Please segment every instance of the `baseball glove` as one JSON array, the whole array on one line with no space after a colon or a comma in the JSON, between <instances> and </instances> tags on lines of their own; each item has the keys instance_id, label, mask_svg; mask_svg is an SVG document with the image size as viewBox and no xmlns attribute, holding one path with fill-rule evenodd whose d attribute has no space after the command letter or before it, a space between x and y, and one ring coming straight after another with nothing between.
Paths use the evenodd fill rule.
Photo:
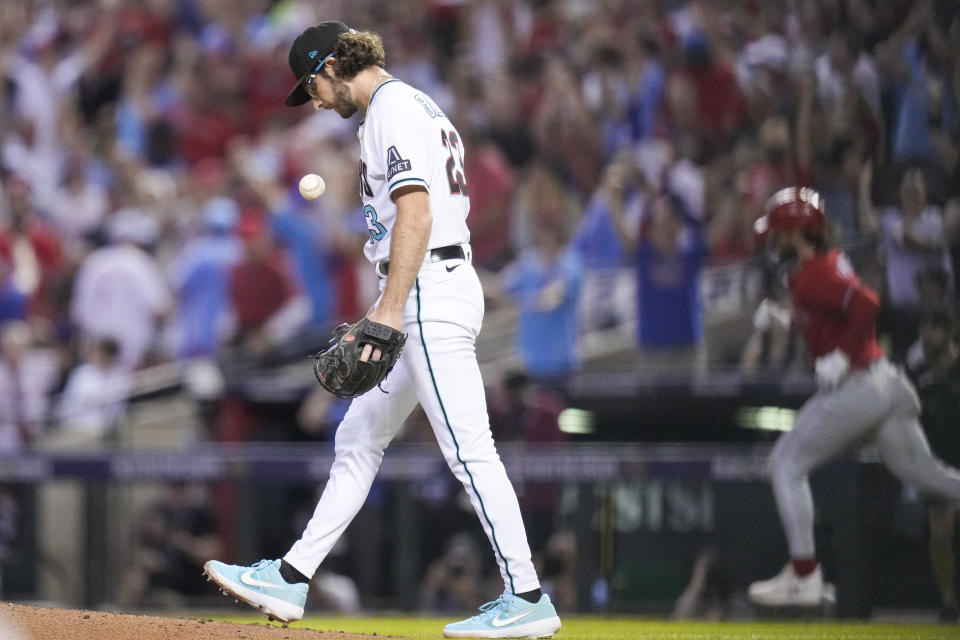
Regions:
<instances>
[{"instance_id":1,"label":"baseball glove","mask_svg":"<svg viewBox=\"0 0 960 640\"><path fill-rule=\"evenodd\" d=\"M381 383L392 369L401 354L407 335L390 327L364 318L352 325L342 324L335 330L327 349L315 355L313 370L318 381L328 391L339 397L358 397ZM369 344L372 348L370 361L360 361L364 346ZM381 349L380 360L372 360L375 349Z\"/></svg>"}]
</instances>

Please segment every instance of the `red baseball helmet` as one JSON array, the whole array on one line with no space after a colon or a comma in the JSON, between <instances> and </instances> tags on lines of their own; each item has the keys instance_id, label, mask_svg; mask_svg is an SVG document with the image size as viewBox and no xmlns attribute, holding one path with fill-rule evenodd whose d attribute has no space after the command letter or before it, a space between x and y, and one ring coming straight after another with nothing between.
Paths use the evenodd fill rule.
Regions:
<instances>
[{"instance_id":1,"label":"red baseball helmet","mask_svg":"<svg viewBox=\"0 0 960 640\"><path fill-rule=\"evenodd\" d=\"M756 220L754 227L756 234L763 237L772 232L798 230L822 234L825 228L826 222L823 199L817 191L806 187L788 187L778 191L768 199L765 209L765 214Z\"/></svg>"}]
</instances>

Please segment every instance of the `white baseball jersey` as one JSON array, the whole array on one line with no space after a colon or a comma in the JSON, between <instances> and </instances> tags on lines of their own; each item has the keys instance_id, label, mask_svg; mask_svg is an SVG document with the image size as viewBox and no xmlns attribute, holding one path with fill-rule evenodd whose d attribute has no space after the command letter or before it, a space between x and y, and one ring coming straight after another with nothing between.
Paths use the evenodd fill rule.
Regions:
<instances>
[{"instance_id":1,"label":"white baseball jersey","mask_svg":"<svg viewBox=\"0 0 960 640\"><path fill-rule=\"evenodd\" d=\"M433 220L428 249L469 242L469 235L466 220L469 210L469 195L464 173L464 151L460 136L450 121L427 95L398 80L391 79L378 86L373 92L367 112L358 133L361 144L360 167L360 192L369 235L364 254L373 263L389 259L390 240L397 209L390 196L396 188L418 184L428 189Z\"/></svg>"},{"instance_id":2,"label":"white baseball jersey","mask_svg":"<svg viewBox=\"0 0 960 640\"><path fill-rule=\"evenodd\" d=\"M286 562L311 577L363 504L378 469L384 451L415 406L419 403L428 417L446 461L467 492L491 544L504 581L505 591L522 594L539 588L516 495L501 462L490 431L482 380L474 346L485 313L481 283L470 261L469 236L465 220L469 210L469 193L463 170L463 147L456 129L428 96L399 81L389 80L374 90L359 136L361 141L360 187L370 237L364 251L372 263L388 259L396 209L389 193L405 185L418 184L428 189L432 215L429 249L464 243L464 254L435 262L425 257L402 311L403 330L408 336L405 350L381 386L355 398L335 434L335 459L327 485L302 536L285 556ZM380 272L380 287L383 292L387 278Z\"/></svg>"}]
</instances>

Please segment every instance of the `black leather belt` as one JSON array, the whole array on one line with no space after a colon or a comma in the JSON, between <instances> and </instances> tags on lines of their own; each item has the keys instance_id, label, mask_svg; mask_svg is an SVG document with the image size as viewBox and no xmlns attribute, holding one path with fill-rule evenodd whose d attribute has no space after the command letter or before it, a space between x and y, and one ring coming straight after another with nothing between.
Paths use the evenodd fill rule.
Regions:
<instances>
[{"instance_id":1,"label":"black leather belt","mask_svg":"<svg viewBox=\"0 0 960 640\"><path fill-rule=\"evenodd\" d=\"M465 254L462 245L456 244L434 249L430 251L430 258L431 262L436 262L454 259L465 259ZM387 275L389 270L389 261L381 261L378 265L378 269L382 275Z\"/></svg>"}]
</instances>

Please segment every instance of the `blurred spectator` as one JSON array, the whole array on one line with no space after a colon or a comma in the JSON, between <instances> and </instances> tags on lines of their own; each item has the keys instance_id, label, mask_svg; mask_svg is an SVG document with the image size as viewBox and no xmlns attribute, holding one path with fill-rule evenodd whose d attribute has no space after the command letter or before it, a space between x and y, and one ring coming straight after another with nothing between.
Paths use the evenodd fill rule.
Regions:
<instances>
[{"instance_id":1,"label":"blurred spectator","mask_svg":"<svg viewBox=\"0 0 960 640\"><path fill-rule=\"evenodd\" d=\"M260 144L252 147L245 141L232 145L231 156L233 164L262 202L269 214L268 229L273 240L289 254L291 274L304 298L297 302L306 316L297 320L315 329L326 330L339 317L337 305L339 298L335 280L337 239L336 232L331 230L329 206L336 206L338 193L326 194L323 200L308 204L296 190L285 184L284 159L282 153L283 141L279 130L270 129L261 136ZM331 141L323 144L317 149L316 156L328 163L328 152L336 153L336 144Z\"/></svg>"},{"instance_id":2,"label":"blurred spectator","mask_svg":"<svg viewBox=\"0 0 960 640\"><path fill-rule=\"evenodd\" d=\"M511 73L493 76L485 93L488 133L491 139L504 153L512 166L516 168L526 167L533 158L537 151L525 112L527 106L524 102L526 84L536 77L542 67L542 61L535 58L520 64L516 64Z\"/></svg>"},{"instance_id":3,"label":"blurred spectator","mask_svg":"<svg viewBox=\"0 0 960 640\"><path fill-rule=\"evenodd\" d=\"M62 137L70 134L71 127L62 127L62 120L71 102L81 75L104 55L112 40L115 23L109 19L98 24L87 22L81 26L90 30L82 43L61 38L64 15L50 6L36 6L33 24L22 35L21 48L11 55L3 70L11 86L11 120L16 123L15 133L3 139L2 154L3 162L6 167L22 175L33 190L38 203L50 202L53 191L60 182L62 153ZM72 46L63 47L65 41Z\"/></svg>"},{"instance_id":4,"label":"blurred spectator","mask_svg":"<svg viewBox=\"0 0 960 640\"><path fill-rule=\"evenodd\" d=\"M582 605L578 606L577 563L577 542L575 534L567 529L554 532L548 540L541 556L537 558L542 590L550 596L552 601L565 610L572 611L580 609Z\"/></svg>"},{"instance_id":5,"label":"blurred spectator","mask_svg":"<svg viewBox=\"0 0 960 640\"><path fill-rule=\"evenodd\" d=\"M624 272L628 254L615 227L611 206L622 207L626 225L630 227L638 227L646 202L646 194L640 173L633 159L626 153L620 153L606 168L603 182L593 193L580 220L571 243L585 269L581 312L585 330L607 329L627 322L635 312L633 297L633 282ZM611 205L609 184L612 179L622 184L618 193L622 196Z\"/></svg>"},{"instance_id":6,"label":"blurred spectator","mask_svg":"<svg viewBox=\"0 0 960 640\"><path fill-rule=\"evenodd\" d=\"M856 40L855 34L840 28L829 35L827 50L818 57L815 63L815 71L817 82L817 95L826 117L825 122L828 134L849 132L860 137L876 140L881 136L883 129L880 106L880 90L877 70L872 58Z\"/></svg>"},{"instance_id":7,"label":"blurred spectator","mask_svg":"<svg viewBox=\"0 0 960 640\"><path fill-rule=\"evenodd\" d=\"M667 92L669 107L676 117L676 123L700 137L709 154L719 152L743 124L746 114L746 106L732 69L713 49L706 36L693 28L680 36L680 49L682 64L669 80Z\"/></svg>"},{"instance_id":8,"label":"blurred spectator","mask_svg":"<svg viewBox=\"0 0 960 640\"><path fill-rule=\"evenodd\" d=\"M172 136L171 123L172 113L180 94L170 75L165 72L165 53L162 47L154 43L146 43L126 59L123 80L123 91L116 105L116 135L118 150L128 157L145 160L154 165L163 165L169 161L171 140L164 139Z\"/></svg>"},{"instance_id":9,"label":"blurred spectator","mask_svg":"<svg viewBox=\"0 0 960 640\"><path fill-rule=\"evenodd\" d=\"M636 38L636 46L633 50L634 54L629 62L633 67L633 73L636 77L635 84L636 88L629 107L633 141L640 142L654 136L660 119L665 87L665 75L661 57L660 45L652 35L645 31L638 31Z\"/></svg>"},{"instance_id":10,"label":"blurred spectator","mask_svg":"<svg viewBox=\"0 0 960 640\"><path fill-rule=\"evenodd\" d=\"M631 226L625 217L623 201L628 177L621 171L608 173L606 178L607 198L615 228L623 244L634 254L637 292L637 338L641 361L649 366L693 367L698 359L697 347L703 332L699 296L699 274L706 255L706 248L700 230L685 219L682 204L676 196L668 193L659 195L650 203L648 217L636 226Z\"/></svg>"},{"instance_id":11,"label":"blurred spectator","mask_svg":"<svg viewBox=\"0 0 960 640\"><path fill-rule=\"evenodd\" d=\"M631 87L628 83L627 71L621 50L613 42L598 42L589 55L588 68L582 80L581 92L593 117L599 124L599 132L602 145L601 151L604 158L610 158L632 142L632 133L629 120L629 112Z\"/></svg>"},{"instance_id":12,"label":"blurred spectator","mask_svg":"<svg viewBox=\"0 0 960 640\"><path fill-rule=\"evenodd\" d=\"M911 347L907 356L907 370L916 387L922 406L921 423L930 446L935 455L947 464L956 468L960 463L960 424L956 423L960 411L960 350L953 332L953 318L943 307L934 307L922 315L919 324L919 338ZM940 600L940 620L956 623L959 617L956 589L956 566L954 549L955 527L958 505L931 498L928 502L928 519L930 530L929 555Z\"/></svg>"},{"instance_id":13,"label":"blurred spectator","mask_svg":"<svg viewBox=\"0 0 960 640\"><path fill-rule=\"evenodd\" d=\"M359 591L357 585L350 577L335 573L322 567L313 577L311 581L309 596L314 603L323 610L329 610L341 614L358 614L361 610L361 603Z\"/></svg>"},{"instance_id":14,"label":"blurred spectator","mask_svg":"<svg viewBox=\"0 0 960 640\"><path fill-rule=\"evenodd\" d=\"M0 597L8 597L4 590L3 576L4 572L4 566L14 551L19 532L19 509L16 496L13 489L4 485L0 485Z\"/></svg>"},{"instance_id":15,"label":"blurred spectator","mask_svg":"<svg viewBox=\"0 0 960 640\"><path fill-rule=\"evenodd\" d=\"M559 418L567 404L560 394L534 382L525 371L512 371L505 375L499 388L493 389L488 396L488 408L491 430L496 441L502 443L516 442L532 444L555 443L564 441L568 437L559 429ZM526 519L527 537L532 549L541 549L554 531L561 491L556 483L525 482L521 480L514 482Z\"/></svg>"},{"instance_id":16,"label":"blurred spectator","mask_svg":"<svg viewBox=\"0 0 960 640\"><path fill-rule=\"evenodd\" d=\"M799 184L806 184L808 180L802 168L798 167L791 143L791 134L788 122L783 117L773 116L764 120L759 127L759 141L762 157L745 171L742 180L742 187L745 198L744 205L751 211L753 220L763 214L762 208L770 195L782 188Z\"/></svg>"},{"instance_id":17,"label":"blurred spectator","mask_svg":"<svg viewBox=\"0 0 960 640\"><path fill-rule=\"evenodd\" d=\"M716 263L726 263L742 261L750 258L754 252L752 227L757 212L745 206L731 182L725 182L711 199L713 203L711 212L705 226L705 240L711 248L711 260Z\"/></svg>"},{"instance_id":18,"label":"blurred spectator","mask_svg":"<svg viewBox=\"0 0 960 640\"><path fill-rule=\"evenodd\" d=\"M729 572L718 559L716 548L706 548L698 553L694 562L691 578L689 582L675 604L672 618L680 620L702 619L714 621L727 619L730 613L732 593Z\"/></svg>"},{"instance_id":19,"label":"blurred spectator","mask_svg":"<svg viewBox=\"0 0 960 640\"><path fill-rule=\"evenodd\" d=\"M948 201L944 211L944 222L945 234L948 242L951 261L952 271L956 274L960 273L960 187L958 185L956 195ZM960 185L960 180L956 183ZM960 163L957 168L960 169Z\"/></svg>"},{"instance_id":20,"label":"blurred spectator","mask_svg":"<svg viewBox=\"0 0 960 640\"><path fill-rule=\"evenodd\" d=\"M314 327L326 329L336 320L336 291L332 270L334 258L330 250L331 245L321 219L312 208L296 203L300 195L286 198L282 205L273 209L271 213L270 228L272 237L288 250L298 276L298 283L308 298L310 308L307 322Z\"/></svg>"},{"instance_id":21,"label":"blurred spectator","mask_svg":"<svg viewBox=\"0 0 960 640\"><path fill-rule=\"evenodd\" d=\"M49 395L56 380L56 362L47 354L33 347L30 327L21 321L12 321L0 327L0 453L17 453L41 434L45 426L49 404Z\"/></svg>"},{"instance_id":22,"label":"blurred spectator","mask_svg":"<svg viewBox=\"0 0 960 640\"><path fill-rule=\"evenodd\" d=\"M78 156L70 160L65 166L63 180L53 199L47 208L51 221L62 234L65 243L76 244L100 225L109 207L107 191L103 185L93 179L92 170L84 159Z\"/></svg>"},{"instance_id":23,"label":"blurred spectator","mask_svg":"<svg viewBox=\"0 0 960 640\"><path fill-rule=\"evenodd\" d=\"M8 260L0 255L0 326L12 320L26 320L27 316L28 298L16 285L12 276L12 269Z\"/></svg>"},{"instance_id":24,"label":"blurred spectator","mask_svg":"<svg viewBox=\"0 0 960 640\"><path fill-rule=\"evenodd\" d=\"M907 66L907 72L903 75L901 84L897 88L897 117L893 131L893 160L902 162L933 159L934 152L929 123L930 104L927 92L927 78L926 67L918 43L914 40L904 44L902 64Z\"/></svg>"},{"instance_id":25,"label":"blurred spectator","mask_svg":"<svg viewBox=\"0 0 960 640\"><path fill-rule=\"evenodd\" d=\"M501 387L490 392L489 407L491 430L497 442L521 441L530 443L557 442L565 439L565 434L559 430L558 419L566 404L560 396L533 383L530 376L522 371L511 371L504 376Z\"/></svg>"},{"instance_id":26,"label":"blurred spectator","mask_svg":"<svg viewBox=\"0 0 960 640\"><path fill-rule=\"evenodd\" d=\"M157 238L157 225L146 213L133 209L121 209L112 215L110 225L111 244L90 253L83 262L77 275L71 306L72 317L85 338L89 340L113 338L120 347L120 363L129 368L138 368L154 346L159 324L170 309L172 302L168 285L158 263L148 250Z\"/></svg>"},{"instance_id":27,"label":"blurred spectator","mask_svg":"<svg viewBox=\"0 0 960 640\"><path fill-rule=\"evenodd\" d=\"M731 18L741 20L745 23L739 26L744 29L749 40L739 52L735 72L750 113L754 119L759 119L770 113L780 111L786 102L784 88L790 76L791 46L783 31L782 7L776 3L758 3L754 5L741 5L739 13L733 10Z\"/></svg>"},{"instance_id":28,"label":"blurred spectator","mask_svg":"<svg viewBox=\"0 0 960 640\"><path fill-rule=\"evenodd\" d=\"M466 180L470 190L470 210L469 214L470 242L475 264L486 269L499 270L511 257L510 237L511 213L510 207L515 190L515 177L504 153L488 139L474 134L468 128L464 140Z\"/></svg>"},{"instance_id":29,"label":"blurred spectator","mask_svg":"<svg viewBox=\"0 0 960 640\"><path fill-rule=\"evenodd\" d=\"M742 351L739 366L740 372L746 376L760 375L766 377L772 372L782 373L788 363L795 336L791 326L791 317L790 304L785 290L780 290L781 297L776 299L764 299L753 316L753 331Z\"/></svg>"},{"instance_id":30,"label":"blurred spectator","mask_svg":"<svg viewBox=\"0 0 960 640\"><path fill-rule=\"evenodd\" d=\"M858 149L853 140L846 136L840 136L833 139L820 164L820 169L813 185L821 194L824 199L832 222L838 226L838 241L842 243L852 240L859 229L857 199L860 173L862 166Z\"/></svg>"},{"instance_id":31,"label":"blurred spectator","mask_svg":"<svg viewBox=\"0 0 960 640\"><path fill-rule=\"evenodd\" d=\"M320 386L314 386L302 401L297 411L296 418L296 424L299 430L299 437L306 440L327 442L331 441L336 428L344 416L349 405L349 401L332 395Z\"/></svg>"},{"instance_id":32,"label":"blurred spectator","mask_svg":"<svg viewBox=\"0 0 960 640\"><path fill-rule=\"evenodd\" d=\"M223 157L232 138L240 133L240 110L243 104L238 77L239 68L222 61L201 59L181 69L178 101L172 106L170 119L177 155L190 166L212 157Z\"/></svg>"},{"instance_id":33,"label":"blurred spectator","mask_svg":"<svg viewBox=\"0 0 960 640\"><path fill-rule=\"evenodd\" d=\"M182 607L187 603L187 598L208 593L208 586L203 575L203 564L208 558L221 552L221 542L216 530L214 512L201 488L178 483L167 486L162 496L140 515L133 560L121 581L116 598L123 605L171 606Z\"/></svg>"},{"instance_id":34,"label":"blurred spectator","mask_svg":"<svg viewBox=\"0 0 960 640\"><path fill-rule=\"evenodd\" d=\"M672 196L660 196L652 205L648 235L641 237L637 250L638 306L638 342L641 348L654 350L695 347L702 337L702 322L698 288L700 268L706 255L706 248L699 230L685 221L680 203ZM673 353L675 365L693 364L693 350L686 355Z\"/></svg>"},{"instance_id":35,"label":"blurred spectator","mask_svg":"<svg viewBox=\"0 0 960 640\"><path fill-rule=\"evenodd\" d=\"M554 224L540 224L534 246L521 253L516 260L505 268L502 274L503 290L516 299L521 307L517 335L517 348L524 366L530 373L539 376L558 376L574 370L578 366L577 343L577 305L581 286L582 268L577 254L564 245L563 230Z\"/></svg>"},{"instance_id":36,"label":"blurred spectator","mask_svg":"<svg viewBox=\"0 0 960 640\"><path fill-rule=\"evenodd\" d=\"M576 87L573 75L567 66L554 58L547 62L543 72L543 93L531 122L535 142L540 152L563 168L566 178L581 191L589 191L596 187L601 168L601 137L581 95Z\"/></svg>"},{"instance_id":37,"label":"blurred spectator","mask_svg":"<svg viewBox=\"0 0 960 640\"><path fill-rule=\"evenodd\" d=\"M942 308L950 310L954 307L950 273L940 267L934 267L923 270L916 275L916 285L918 294L919 306L921 310Z\"/></svg>"},{"instance_id":38,"label":"blurred spectator","mask_svg":"<svg viewBox=\"0 0 960 640\"><path fill-rule=\"evenodd\" d=\"M592 268L611 268L623 265L626 257L621 241L614 227L606 197L607 192L605 183L593 193L587 205L571 242L571 246L576 250L581 261L588 270ZM638 218L642 204L642 195L632 192L627 194L626 211L630 224L639 224ZM632 167L632 162L621 155L618 160L608 165L607 173L617 170L622 166Z\"/></svg>"},{"instance_id":39,"label":"blurred spectator","mask_svg":"<svg viewBox=\"0 0 960 640\"><path fill-rule=\"evenodd\" d=\"M28 313L53 320L58 318L60 310L56 307L55 286L63 268L63 255L60 241L55 230L40 220L36 214L35 197L30 186L21 175L10 174L4 182L3 192L7 197L5 203L0 203L0 211L5 210L6 218L0 228L0 258L9 266L11 284L29 299Z\"/></svg>"},{"instance_id":40,"label":"blurred spectator","mask_svg":"<svg viewBox=\"0 0 960 640\"><path fill-rule=\"evenodd\" d=\"M259 213L250 212L241 219L239 232L244 244L244 256L232 269L229 286L230 301L237 318L238 337L241 343L251 354L262 355L273 341L270 323L279 319L281 311L294 299L295 291L283 253L276 249L267 230L266 223Z\"/></svg>"},{"instance_id":41,"label":"blurred spectator","mask_svg":"<svg viewBox=\"0 0 960 640\"><path fill-rule=\"evenodd\" d=\"M466 610L475 605L480 597L482 585L482 561L477 545L469 534L459 533L450 537L443 555L430 563L422 580L420 591L420 610L432 612L456 612Z\"/></svg>"},{"instance_id":42,"label":"blurred spectator","mask_svg":"<svg viewBox=\"0 0 960 640\"><path fill-rule=\"evenodd\" d=\"M57 415L61 430L90 441L102 439L118 422L123 416L132 385L130 371L118 363L119 345L111 338L102 338L87 346L88 357L69 374L64 390L60 394Z\"/></svg>"},{"instance_id":43,"label":"blurred spectator","mask_svg":"<svg viewBox=\"0 0 960 640\"><path fill-rule=\"evenodd\" d=\"M511 233L511 238L514 252L519 253L522 249L534 245L540 225L548 225L565 229L571 228L580 215L581 209L575 193L561 179L551 158L544 156L532 160L521 179L522 185L515 197Z\"/></svg>"},{"instance_id":44,"label":"blurred spectator","mask_svg":"<svg viewBox=\"0 0 960 640\"><path fill-rule=\"evenodd\" d=\"M700 154L698 138L687 135L680 138L671 150L673 155L669 167L665 169L663 179L664 189L676 195L683 205L686 216L699 223L703 223L705 210L705 182L703 169L700 165Z\"/></svg>"},{"instance_id":45,"label":"blurred spectator","mask_svg":"<svg viewBox=\"0 0 960 640\"><path fill-rule=\"evenodd\" d=\"M174 322L177 355L182 358L216 355L227 334L230 310L229 299L229 279L232 268L241 258L242 246L233 233L239 218L239 207L231 198L217 197L209 200L203 209L203 234L188 242L175 258L170 270L171 284L179 302Z\"/></svg>"},{"instance_id":46,"label":"blurred spectator","mask_svg":"<svg viewBox=\"0 0 960 640\"><path fill-rule=\"evenodd\" d=\"M894 359L900 362L916 333L916 320L920 302L916 276L928 268L940 268L950 274L950 290L952 291L953 275L941 209L928 203L924 173L916 168L905 171L900 182L898 206L885 208L878 219L870 199L870 170L866 169L861 188L861 213L865 229L879 232L881 256L885 264L886 280L886 321L878 328L890 332Z\"/></svg>"},{"instance_id":47,"label":"blurred spectator","mask_svg":"<svg viewBox=\"0 0 960 640\"><path fill-rule=\"evenodd\" d=\"M938 110L932 103L929 91L931 64L939 49L950 46L945 44L946 34L938 27L933 1L915 2L897 30L878 49L878 56L887 71L892 104L891 123L891 138L892 160L898 163L915 163L934 159L935 152L930 128L931 116ZM948 15L946 20L945 25L949 25L950 21Z\"/></svg>"}]
</instances>

